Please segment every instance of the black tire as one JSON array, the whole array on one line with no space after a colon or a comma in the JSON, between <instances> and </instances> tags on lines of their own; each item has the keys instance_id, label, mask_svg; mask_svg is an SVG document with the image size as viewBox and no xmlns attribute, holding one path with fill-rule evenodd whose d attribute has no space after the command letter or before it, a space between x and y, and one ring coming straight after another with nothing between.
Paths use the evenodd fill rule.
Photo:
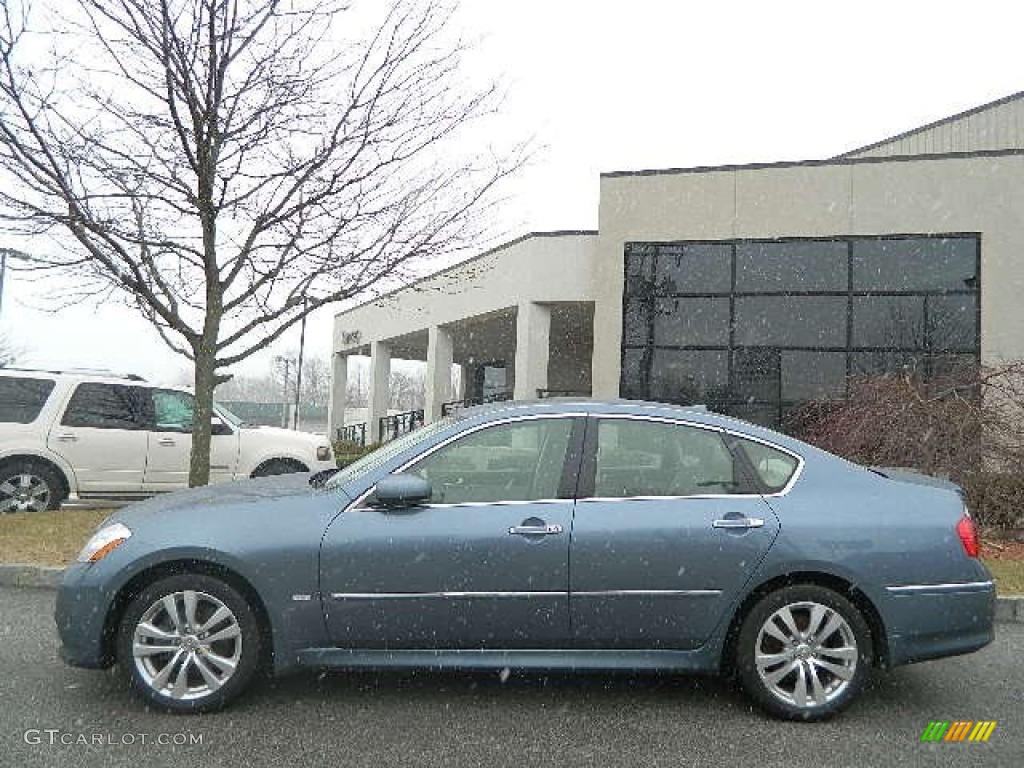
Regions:
<instances>
[{"instance_id":1,"label":"black tire","mask_svg":"<svg viewBox=\"0 0 1024 768\"><path fill-rule=\"evenodd\" d=\"M232 586L215 577L197 573L185 573L161 579L144 588L128 605L121 618L118 637L118 660L137 693L148 702L162 709L178 712L206 712L220 709L246 688L257 670L261 654L261 635L255 612L245 597ZM177 618L167 609L165 599L170 596ZM190 600L194 601L191 620L188 614ZM222 608L230 614L216 619ZM234 664L229 672L225 660ZM148 646L158 650L136 650Z\"/></svg>"},{"instance_id":2,"label":"black tire","mask_svg":"<svg viewBox=\"0 0 1024 768\"><path fill-rule=\"evenodd\" d=\"M265 462L257 467L253 472L251 477L255 478L294 473L309 471L307 467L297 461L289 459L273 459Z\"/></svg>"},{"instance_id":3,"label":"black tire","mask_svg":"<svg viewBox=\"0 0 1024 768\"><path fill-rule=\"evenodd\" d=\"M0 464L0 514L11 512L57 510L67 495L66 484L60 471L45 462L29 459L17 459Z\"/></svg>"},{"instance_id":4,"label":"black tire","mask_svg":"<svg viewBox=\"0 0 1024 768\"><path fill-rule=\"evenodd\" d=\"M825 719L841 711L859 694L868 679L873 658L871 630L860 612L846 597L835 591L818 585L804 584L784 587L763 597L743 618L736 644L736 669L743 687L751 698L772 715L783 719L813 721Z\"/></svg>"}]
</instances>

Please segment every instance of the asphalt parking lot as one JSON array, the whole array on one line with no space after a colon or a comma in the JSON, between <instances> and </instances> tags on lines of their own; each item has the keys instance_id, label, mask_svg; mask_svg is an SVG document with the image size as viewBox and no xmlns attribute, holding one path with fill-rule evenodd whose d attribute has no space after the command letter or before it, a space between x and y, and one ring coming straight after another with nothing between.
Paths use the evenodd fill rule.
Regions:
<instances>
[{"instance_id":1,"label":"asphalt parking lot","mask_svg":"<svg viewBox=\"0 0 1024 768\"><path fill-rule=\"evenodd\" d=\"M52 618L54 592L45 590L0 589L0 766L289 766L478 765L683 766L927 766L1024 765L1024 625L999 624L996 643L978 654L903 668L879 676L854 707L832 722L813 725L776 722L751 709L742 695L717 679L693 677L530 675L403 673L308 673L261 683L225 712L204 716L172 716L146 710L116 673L70 669L59 662ZM920 743L920 735L931 720L998 720L988 743Z\"/></svg>"}]
</instances>

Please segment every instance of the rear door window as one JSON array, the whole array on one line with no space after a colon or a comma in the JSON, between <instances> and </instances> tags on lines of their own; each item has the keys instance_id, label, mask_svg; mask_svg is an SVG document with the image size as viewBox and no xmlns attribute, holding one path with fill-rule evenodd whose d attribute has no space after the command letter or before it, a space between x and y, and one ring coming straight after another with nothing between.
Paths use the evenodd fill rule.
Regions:
<instances>
[{"instance_id":1,"label":"rear door window","mask_svg":"<svg viewBox=\"0 0 1024 768\"><path fill-rule=\"evenodd\" d=\"M598 425L595 489L594 496L601 498L623 498L653 496L668 496L673 497L730 494L749 492L735 468L731 454L717 431L664 422L626 419L600 419Z\"/></svg>"},{"instance_id":2,"label":"rear door window","mask_svg":"<svg viewBox=\"0 0 1024 768\"><path fill-rule=\"evenodd\" d=\"M69 403L61 422L62 426L107 429L135 430L148 429L152 408L147 391L139 387L100 383L83 383L78 385Z\"/></svg>"},{"instance_id":3,"label":"rear door window","mask_svg":"<svg viewBox=\"0 0 1024 768\"><path fill-rule=\"evenodd\" d=\"M12 377L0 377L0 422L7 423L28 424L35 420L38 416L54 388L55 384L53 380L45 379Z\"/></svg>"}]
</instances>

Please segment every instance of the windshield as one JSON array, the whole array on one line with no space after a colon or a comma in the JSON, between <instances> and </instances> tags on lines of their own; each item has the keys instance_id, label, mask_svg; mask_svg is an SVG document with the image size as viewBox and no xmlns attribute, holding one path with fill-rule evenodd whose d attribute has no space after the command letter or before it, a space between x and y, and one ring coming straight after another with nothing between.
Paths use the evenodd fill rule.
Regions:
<instances>
[{"instance_id":1,"label":"windshield","mask_svg":"<svg viewBox=\"0 0 1024 768\"><path fill-rule=\"evenodd\" d=\"M436 435L454 423L455 419L451 417L446 417L419 428L385 444L376 450L364 456L336 473L325 486L329 488L336 488L363 473L378 468L409 448Z\"/></svg>"},{"instance_id":2,"label":"windshield","mask_svg":"<svg viewBox=\"0 0 1024 768\"><path fill-rule=\"evenodd\" d=\"M243 420L236 415L221 403L215 401L214 405L214 409L220 417L234 427L241 427L243 424Z\"/></svg>"}]
</instances>

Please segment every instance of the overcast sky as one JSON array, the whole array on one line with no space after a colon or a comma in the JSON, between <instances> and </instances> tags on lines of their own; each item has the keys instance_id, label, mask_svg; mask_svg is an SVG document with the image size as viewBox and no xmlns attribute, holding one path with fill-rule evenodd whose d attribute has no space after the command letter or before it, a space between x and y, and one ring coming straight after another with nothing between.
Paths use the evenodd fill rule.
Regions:
<instances>
[{"instance_id":1,"label":"overcast sky","mask_svg":"<svg viewBox=\"0 0 1024 768\"><path fill-rule=\"evenodd\" d=\"M495 227L512 236L530 231L597 228L598 176L605 171L824 158L1024 89L1024 59L1020 42L1024 5L1018 1L930 2L911 0L824 2L709 0L515 0L464 0L460 20L468 37L480 39L472 66L503 78L508 89L503 131L534 136L543 151L505 192L509 198ZM186 367L141 320L119 306L77 306L48 315L46 297L36 285L7 272L0 329L27 352L23 363L34 366L98 367L135 372L156 380L175 379ZM331 312L312 318L307 330L307 354L330 354ZM259 373L266 369L269 356L251 361L243 370ZM276 351L297 347L297 332Z\"/></svg>"}]
</instances>

